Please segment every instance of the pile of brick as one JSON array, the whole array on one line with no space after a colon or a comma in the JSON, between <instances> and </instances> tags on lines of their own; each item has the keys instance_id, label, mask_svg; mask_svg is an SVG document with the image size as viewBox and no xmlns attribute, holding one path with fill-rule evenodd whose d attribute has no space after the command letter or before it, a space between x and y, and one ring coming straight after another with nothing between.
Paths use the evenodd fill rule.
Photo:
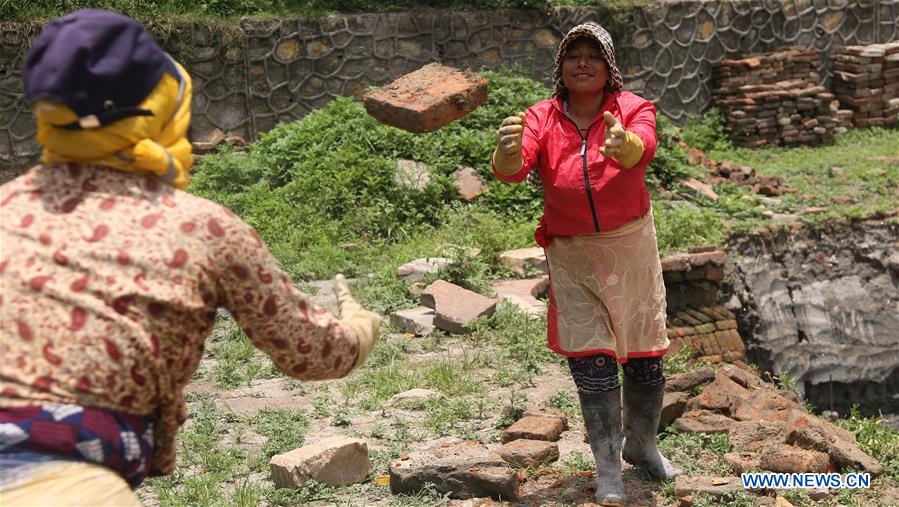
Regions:
<instances>
[{"instance_id":1,"label":"pile of brick","mask_svg":"<svg viewBox=\"0 0 899 507\"><path fill-rule=\"evenodd\" d=\"M870 125L885 126L899 123L899 42L861 46L846 46L837 49L834 58L834 88L836 97L844 107L853 111L855 125L861 127Z\"/></svg>"},{"instance_id":2,"label":"pile of brick","mask_svg":"<svg viewBox=\"0 0 899 507\"><path fill-rule=\"evenodd\" d=\"M694 356L713 362L731 362L744 359L745 347L742 339L737 329L736 317L732 312L721 306L712 306L694 307L688 306L669 314L667 331L671 346L671 353L676 353L684 343L689 343Z\"/></svg>"},{"instance_id":3,"label":"pile of brick","mask_svg":"<svg viewBox=\"0 0 899 507\"><path fill-rule=\"evenodd\" d=\"M742 59L724 60L714 67L714 78L717 85L713 92L716 104L725 116L726 131L738 145L749 147L828 143L832 141L834 133L850 126L851 111L839 112L839 101L820 84L821 58L814 50L794 49L760 54Z\"/></svg>"},{"instance_id":4,"label":"pile of brick","mask_svg":"<svg viewBox=\"0 0 899 507\"><path fill-rule=\"evenodd\" d=\"M691 348L693 357L699 357L712 362L728 362L745 359L745 346L737 330L736 317L730 310L717 303L720 283L725 277L724 266L726 259L726 253L711 247L700 247L684 252L667 255L661 261L667 296L667 330L671 345L671 353L675 353L687 342Z\"/></svg>"}]
</instances>

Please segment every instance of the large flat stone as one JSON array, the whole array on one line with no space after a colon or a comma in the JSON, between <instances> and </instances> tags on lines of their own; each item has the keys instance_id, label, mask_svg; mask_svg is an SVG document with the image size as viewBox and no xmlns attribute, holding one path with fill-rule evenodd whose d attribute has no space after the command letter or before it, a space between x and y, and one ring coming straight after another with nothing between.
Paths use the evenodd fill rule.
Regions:
<instances>
[{"instance_id":1,"label":"large flat stone","mask_svg":"<svg viewBox=\"0 0 899 507\"><path fill-rule=\"evenodd\" d=\"M503 302L514 305L527 314L539 315L546 312L546 303L536 297L546 293L548 286L548 277L544 276L539 278L518 280L504 280L493 283L492 288Z\"/></svg>"},{"instance_id":2,"label":"large flat stone","mask_svg":"<svg viewBox=\"0 0 899 507\"><path fill-rule=\"evenodd\" d=\"M487 79L470 72L462 71L436 63L432 63L399 78L386 86L373 90L363 97L364 105L368 113L382 123L416 133L433 131L467 115L485 102L487 98Z\"/></svg>"},{"instance_id":3,"label":"large flat stone","mask_svg":"<svg viewBox=\"0 0 899 507\"><path fill-rule=\"evenodd\" d=\"M272 456L270 463L271 478L277 487L299 488L311 478L320 483L339 486L362 482L371 470L371 463L369 459L367 445L364 440L339 436L334 436L289 452Z\"/></svg>"},{"instance_id":4,"label":"large flat stone","mask_svg":"<svg viewBox=\"0 0 899 507\"><path fill-rule=\"evenodd\" d=\"M435 328L434 324L435 314L433 309L425 307L418 307L418 308L399 310L390 315L391 322L400 327L406 332L414 334L418 336L425 336L433 332Z\"/></svg>"},{"instance_id":5,"label":"large flat stone","mask_svg":"<svg viewBox=\"0 0 899 507\"><path fill-rule=\"evenodd\" d=\"M490 315L495 311L498 300L489 298L442 280L438 280L424 289L420 295L421 302L424 306L435 310L434 326L450 333L463 333L468 331L468 325L478 317Z\"/></svg>"},{"instance_id":6,"label":"large flat stone","mask_svg":"<svg viewBox=\"0 0 899 507\"><path fill-rule=\"evenodd\" d=\"M548 273L547 263L544 250L538 247L506 251L499 255L499 259L500 263L508 268L514 274L520 278L525 278L529 272L536 271L544 274Z\"/></svg>"},{"instance_id":7,"label":"large flat stone","mask_svg":"<svg viewBox=\"0 0 899 507\"><path fill-rule=\"evenodd\" d=\"M539 440L523 439L517 439L513 441L505 443L498 451L501 457L509 463L523 467L537 467L543 464L558 460L559 456L558 443Z\"/></svg>"},{"instance_id":8,"label":"large flat stone","mask_svg":"<svg viewBox=\"0 0 899 507\"><path fill-rule=\"evenodd\" d=\"M413 452L401 458L391 461L389 465L390 484L391 492L395 494L415 494L421 491L427 483L433 483L439 493L448 493L451 497L463 499L485 497L507 500L514 500L518 498L519 490L519 478L517 472L506 463L499 454L491 451L481 444L471 441L466 441L444 447L440 446Z\"/></svg>"},{"instance_id":9,"label":"large flat stone","mask_svg":"<svg viewBox=\"0 0 899 507\"><path fill-rule=\"evenodd\" d=\"M463 166L458 168L453 174L453 179L460 196L467 201L472 201L476 199L485 192L487 191L487 184L478 172L473 167Z\"/></svg>"},{"instance_id":10,"label":"large flat stone","mask_svg":"<svg viewBox=\"0 0 899 507\"><path fill-rule=\"evenodd\" d=\"M399 159L397 162L396 170L394 174L394 180L398 186L418 191L424 190L430 180L430 170L428 166L422 162L413 160Z\"/></svg>"}]
</instances>

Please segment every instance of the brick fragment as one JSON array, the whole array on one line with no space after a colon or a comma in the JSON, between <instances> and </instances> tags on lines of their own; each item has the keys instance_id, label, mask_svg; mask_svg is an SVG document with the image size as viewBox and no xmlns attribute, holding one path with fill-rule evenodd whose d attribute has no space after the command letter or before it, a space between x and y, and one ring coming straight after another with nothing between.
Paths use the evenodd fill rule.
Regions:
<instances>
[{"instance_id":1,"label":"brick fragment","mask_svg":"<svg viewBox=\"0 0 899 507\"><path fill-rule=\"evenodd\" d=\"M487 96L487 82L485 78L467 71L462 71L436 63L432 63L404 76L385 86L371 91L363 97L364 106L369 114L382 123L416 133L435 131L451 122L462 118L486 102Z\"/></svg>"}]
</instances>

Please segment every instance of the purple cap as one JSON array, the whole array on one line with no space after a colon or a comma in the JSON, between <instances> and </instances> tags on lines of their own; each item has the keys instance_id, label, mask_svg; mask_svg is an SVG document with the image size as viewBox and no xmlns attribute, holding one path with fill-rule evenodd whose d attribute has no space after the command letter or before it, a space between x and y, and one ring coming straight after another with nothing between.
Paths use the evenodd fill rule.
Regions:
<instances>
[{"instance_id":1,"label":"purple cap","mask_svg":"<svg viewBox=\"0 0 899 507\"><path fill-rule=\"evenodd\" d=\"M82 120L60 127L74 129L101 126L129 116L152 115L153 112L137 107L156 86L166 70L177 77L179 72L174 62L156 43L137 21L120 14L96 9L82 9L52 20L34 41L25 59L24 76L26 95L32 103L42 99L50 99L61 103L72 109Z\"/></svg>"}]
</instances>

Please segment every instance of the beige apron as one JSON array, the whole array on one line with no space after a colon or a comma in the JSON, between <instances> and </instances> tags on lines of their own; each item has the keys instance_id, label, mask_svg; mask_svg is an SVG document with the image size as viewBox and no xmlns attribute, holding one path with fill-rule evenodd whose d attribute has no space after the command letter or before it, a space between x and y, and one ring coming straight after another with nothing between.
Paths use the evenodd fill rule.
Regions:
<instances>
[{"instance_id":1,"label":"beige apron","mask_svg":"<svg viewBox=\"0 0 899 507\"><path fill-rule=\"evenodd\" d=\"M550 275L551 294L548 313L548 336L550 348L569 357L579 357L600 353L608 354L623 362L628 358L663 356L669 346L665 325L666 297L652 214L650 210L644 216L627 223L614 231L568 237L554 237L546 252Z\"/></svg>"}]
</instances>

